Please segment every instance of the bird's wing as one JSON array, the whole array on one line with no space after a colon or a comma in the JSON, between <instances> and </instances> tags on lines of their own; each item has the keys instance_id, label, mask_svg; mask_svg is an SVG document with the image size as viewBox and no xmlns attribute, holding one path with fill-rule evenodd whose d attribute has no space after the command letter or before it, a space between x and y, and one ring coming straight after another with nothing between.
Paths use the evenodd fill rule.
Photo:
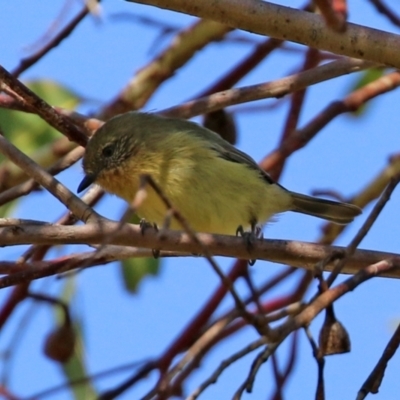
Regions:
<instances>
[{"instance_id":1,"label":"bird's wing","mask_svg":"<svg viewBox=\"0 0 400 400\"><path fill-rule=\"evenodd\" d=\"M261 169L255 161L250 156L243 152L237 149L229 143L216 133L204 127L200 127L203 129L198 129L198 124L195 129L190 129L188 133L195 135L209 145L210 148L216 152L218 156L222 158L231 162L240 163L247 165L250 168L259 172L262 178L269 183L275 183L271 177L267 173ZM189 123L194 125L193 123L189 122Z\"/></svg>"},{"instance_id":2,"label":"bird's wing","mask_svg":"<svg viewBox=\"0 0 400 400\"><path fill-rule=\"evenodd\" d=\"M220 157L232 162L245 164L250 168L259 172L263 179L264 179L269 183L275 183L269 175L259 167L257 163L249 156L245 153L237 149L226 142L221 146L220 142L217 144L213 143L212 148L218 155Z\"/></svg>"}]
</instances>

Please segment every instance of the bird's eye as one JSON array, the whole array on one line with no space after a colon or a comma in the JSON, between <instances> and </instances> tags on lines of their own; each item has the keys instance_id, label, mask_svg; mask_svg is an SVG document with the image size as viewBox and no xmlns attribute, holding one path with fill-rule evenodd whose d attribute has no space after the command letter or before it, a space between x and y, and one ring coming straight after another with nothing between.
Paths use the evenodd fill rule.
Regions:
<instances>
[{"instance_id":1,"label":"bird's eye","mask_svg":"<svg viewBox=\"0 0 400 400\"><path fill-rule=\"evenodd\" d=\"M114 145L109 145L105 147L102 150L102 155L105 157L111 157L113 155L114 151Z\"/></svg>"}]
</instances>

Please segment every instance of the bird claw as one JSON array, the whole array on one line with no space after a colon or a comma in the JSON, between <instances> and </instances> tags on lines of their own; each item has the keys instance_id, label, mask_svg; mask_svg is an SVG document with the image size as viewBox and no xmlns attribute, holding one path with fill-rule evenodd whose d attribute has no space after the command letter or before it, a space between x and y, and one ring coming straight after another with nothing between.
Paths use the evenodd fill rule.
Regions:
<instances>
[{"instance_id":1,"label":"bird claw","mask_svg":"<svg viewBox=\"0 0 400 400\"><path fill-rule=\"evenodd\" d=\"M152 228L156 230L158 232L159 230L157 224L153 223L151 223L147 221L143 218L142 218L139 223L139 227L140 225L142 235L144 235L145 231L150 228Z\"/></svg>"},{"instance_id":2,"label":"bird claw","mask_svg":"<svg viewBox=\"0 0 400 400\"><path fill-rule=\"evenodd\" d=\"M247 251L250 253L254 245L256 239L260 238L260 236L262 236L261 228L252 224L252 228L250 232L248 232L244 231L243 226L239 225L236 231L236 236L238 236L242 237L246 245ZM256 260L257 259L252 259L248 260L248 266L252 266L255 264Z\"/></svg>"},{"instance_id":3,"label":"bird claw","mask_svg":"<svg viewBox=\"0 0 400 400\"><path fill-rule=\"evenodd\" d=\"M140 225L142 235L144 235L146 230L150 228L152 228L156 230L156 232L160 232L159 231L157 224L148 222L144 219L141 219L139 223L139 227ZM151 249L153 257L157 260L160 256L160 250L158 249Z\"/></svg>"},{"instance_id":4,"label":"bird claw","mask_svg":"<svg viewBox=\"0 0 400 400\"><path fill-rule=\"evenodd\" d=\"M153 259L158 259L160 256L160 250L158 249L151 249L153 257L155 258Z\"/></svg>"}]
</instances>

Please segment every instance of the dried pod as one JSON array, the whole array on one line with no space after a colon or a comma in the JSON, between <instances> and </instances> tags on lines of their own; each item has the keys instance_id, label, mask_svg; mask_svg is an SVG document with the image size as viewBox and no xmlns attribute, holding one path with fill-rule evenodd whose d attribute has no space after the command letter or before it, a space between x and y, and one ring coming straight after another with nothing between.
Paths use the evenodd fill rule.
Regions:
<instances>
[{"instance_id":1,"label":"dried pod","mask_svg":"<svg viewBox=\"0 0 400 400\"><path fill-rule=\"evenodd\" d=\"M70 359L74 352L76 337L72 324L66 323L52 331L50 333L47 337L44 344L44 352L46 356L53 360L61 363L65 363Z\"/></svg>"},{"instance_id":2,"label":"dried pod","mask_svg":"<svg viewBox=\"0 0 400 400\"><path fill-rule=\"evenodd\" d=\"M235 145L237 138L237 132L235 123L233 118L231 114L227 112L223 109L208 113L204 115L203 126L219 134L220 136L231 144Z\"/></svg>"},{"instance_id":3,"label":"dried pod","mask_svg":"<svg viewBox=\"0 0 400 400\"><path fill-rule=\"evenodd\" d=\"M322 327L319 338L319 345L320 351L323 356L328 355L340 354L350 352L351 348L351 344L349 335L347 331L341 322L336 319L332 306L326 309L326 315L325 320Z\"/></svg>"}]
</instances>

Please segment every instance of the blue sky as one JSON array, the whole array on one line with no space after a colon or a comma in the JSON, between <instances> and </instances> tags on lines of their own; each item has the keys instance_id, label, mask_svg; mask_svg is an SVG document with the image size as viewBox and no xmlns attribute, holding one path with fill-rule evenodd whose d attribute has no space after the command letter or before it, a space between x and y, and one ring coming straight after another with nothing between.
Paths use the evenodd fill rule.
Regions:
<instances>
[{"instance_id":1,"label":"blue sky","mask_svg":"<svg viewBox=\"0 0 400 400\"><path fill-rule=\"evenodd\" d=\"M136 297L124 291L118 265L108 265L81 272L75 280L76 290L72 311L77 318L83 320L88 370L93 373L120 365L159 355L200 308L220 282L204 259L165 260L159 277L145 279ZM22 80L47 79L57 81L90 100L79 111L93 112L116 96L133 74L169 44L173 36L160 37L157 30L128 19L115 18L118 13L149 16L180 27L188 26L195 18L117 0L105 0L100 18L87 18L69 38L21 76ZM293 155L288 162L280 182L291 190L308 193L315 189L335 189L347 197L357 193L388 164L388 157L398 152L400 116L398 109L400 92L394 91L371 102L366 114L360 118L344 115L334 120L305 148ZM338 301L335 310L351 335L352 353L327 358L326 392L329 399L352 399L377 361L399 318L399 293L397 280L373 279ZM152 111L172 106L192 97L211 84L252 50L250 44L216 43L200 52L155 94L145 108ZM10 376L10 388L17 396L28 396L64 381L58 368L41 354L42 339L53 325L53 312L46 306L37 304L17 348ZM64 4L60 2L35 2L34 10L31 1L16 0L1 3L0 46L0 65L12 70L21 58L30 54ZM239 133L238 147L258 161L276 146L286 117L288 101L266 112L237 112L235 116ZM399 195L397 191L360 247L399 253ZM316 383L316 366L304 333L300 332L300 355L286 391L287 398L312 399ZM279 217L265 229L265 237L309 241L317 240L322 224L320 220L289 213ZM308 92L300 123L300 128L332 100L343 98L358 78L354 75L318 85ZM188 394L216 368L219 362L257 338L252 328L246 328L211 352L185 388ZM302 62L302 56L278 51L238 84L243 86L272 80L292 73ZM218 382L202 395L201 399L229 399L247 374L255 353L227 369ZM13 214L19 217L55 220L65 208L47 193L40 193L22 201ZM369 2L350 1L350 21L397 33L398 29L376 14ZM397 354L390 363L377 399L397 399L400 388L397 373L400 366L400 359ZM26 301L7 323L0 336L0 353L5 351L30 306ZM260 372L252 395L244 395L244 399L265 399L274 389L270 365L265 365ZM125 206L121 200L108 195L96 208L108 218L119 218ZM258 261L251 271L256 283L260 283L280 270L280 266ZM57 294L66 281L54 277L33 283L36 290ZM81 165L77 165L59 177L74 192L82 177ZM370 205L358 220L346 229L336 244L347 245L371 210ZM148 390L155 378L155 373L121 398L137 399ZM95 384L99 391L119 383L125 375L118 375ZM271 298L291 291L298 279L294 279L267 295ZM20 253L19 248L0 249L0 259L16 259ZM81 5L77 1L71 5L65 21L72 17ZM69 391L60 391L50 399L71 399ZM321 321L321 316L312 323L311 330L317 336ZM233 261L221 258L217 260L226 271ZM286 359L288 343L278 353L280 362ZM9 293L8 289L0 291L0 306ZM221 312L233 304L228 296L221 308ZM281 4L300 7L300 2L288 1ZM263 38L246 34L256 41ZM61 248L51 254L60 254ZM272 104L273 100L260 103Z\"/></svg>"}]
</instances>

